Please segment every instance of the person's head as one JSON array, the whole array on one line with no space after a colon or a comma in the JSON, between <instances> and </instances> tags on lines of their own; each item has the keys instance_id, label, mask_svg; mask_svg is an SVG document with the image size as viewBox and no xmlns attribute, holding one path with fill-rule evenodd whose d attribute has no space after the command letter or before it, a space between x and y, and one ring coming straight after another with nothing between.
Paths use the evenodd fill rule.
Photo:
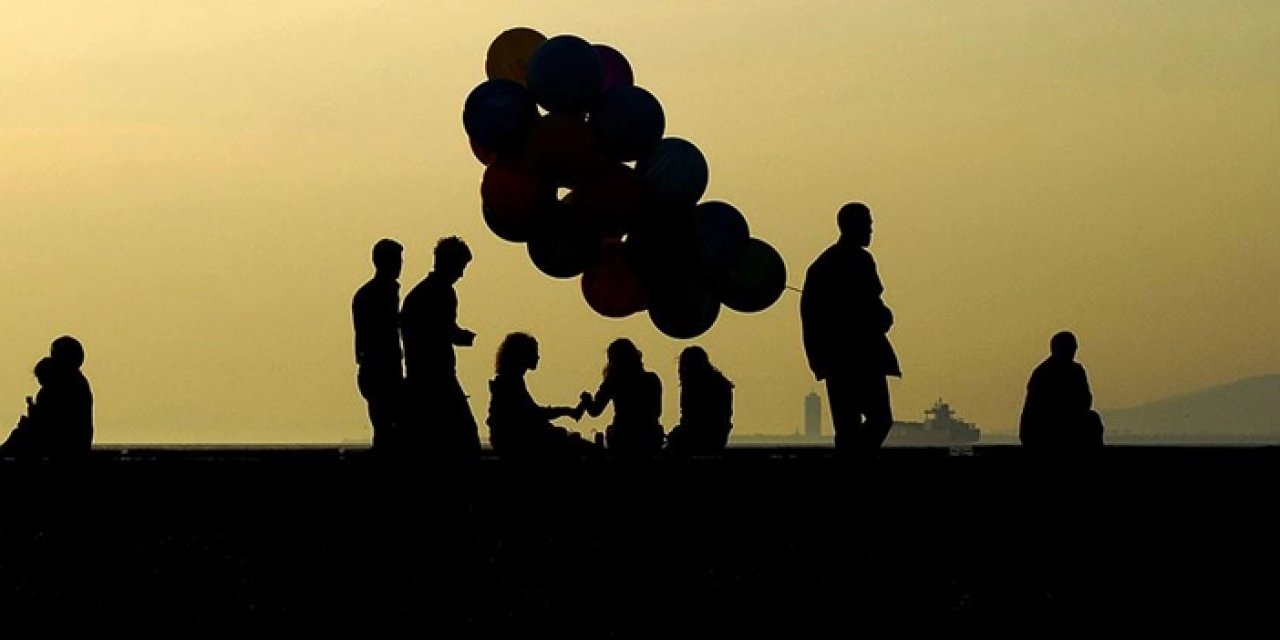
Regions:
<instances>
[{"instance_id":1,"label":"person's head","mask_svg":"<svg viewBox=\"0 0 1280 640\"><path fill-rule=\"evenodd\" d=\"M866 247L870 244L872 232L872 219L870 210L865 204L858 202L851 202L842 206L837 215L837 223L841 236L841 240L851 242L860 247Z\"/></svg>"},{"instance_id":2,"label":"person's head","mask_svg":"<svg viewBox=\"0 0 1280 640\"><path fill-rule=\"evenodd\" d=\"M82 366L85 359L85 353L82 345L75 337L64 335L54 339L50 346L50 356L58 365L63 366L71 370L77 370Z\"/></svg>"},{"instance_id":3,"label":"person's head","mask_svg":"<svg viewBox=\"0 0 1280 640\"><path fill-rule=\"evenodd\" d=\"M471 250L462 239L456 236L450 236L440 239L434 249L434 271L452 281L456 281L462 277L465 268L472 258Z\"/></svg>"},{"instance_id":4,"label":"person's head","mask_svg":"<svg viewBox=\"0 0 1280 640\"><path fill-rule=\"evenodd\" d=\"M626 338L617 338L607 347L607 364L605 370L606 376L611 371L619 372L640 370L643 368L642 355L632 341Z\"/></svg>"},{"instance_id":5,"label":"person's head","mask_svg":"<svg viewBox=\"0 0 1280 640\"><path fill-rule=\"evenodd\" d=\"M701 346L691 346L684 349L681 353L679 358L678 367L679 375L683 379L702 374L713 368L710 362L707 352Z\"/></svg>"},{"instance_id":6,"label":"person's head","mask_svg":"<svg viewBox=\"0 0 1280 640\"><path fill-rule=\"evenodd\" d=\"M403 262L402 258L403 246L395 240L384 238L375 243L372 252L372 259L377 275L396 279L400 276Z\"/></svg>"},{"instance_id":7,"label":"person's head","mask_svg":"<svg viewBox=\"0 0 1280 640\"><path fill-rule=\"evenodd\" d=\"M507 335L499 347L495 361L495 373L521 375L526 371L536 369L539 359L538 344L535 338L529 334L521 332L515 332Z\"/></svg>"},{"instance_id":8,"label":"person's head","mask_svg":"<svg viewBox=\"0 0 1280 640\"><path fill-rule=\"evenodd\" d=\"M1050 347L1052 356L1059 359L1074 360L1078 347L1078 343L1074 334L1069 331L1062 331L1057 333L1051 338Z\"/></svg>"},{"instance_id":9,"label":"person's head","mask_svg":"<svg viewBox=\"0 0 1280 640\"><path fill-rule=\"evenodd\" d=\"M38 383L43 386L51 383L57 374L58 370L58 363L51 357L44 357L37 362L33 369L33 373Z\"/></svg>"}]
</instances>

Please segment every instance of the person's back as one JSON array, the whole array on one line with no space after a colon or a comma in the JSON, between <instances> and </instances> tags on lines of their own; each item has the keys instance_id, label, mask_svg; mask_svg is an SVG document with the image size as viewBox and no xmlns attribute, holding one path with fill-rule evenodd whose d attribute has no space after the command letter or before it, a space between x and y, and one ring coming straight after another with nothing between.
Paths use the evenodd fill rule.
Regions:
<instances>
[{"instance_id":1,"label":"person's back","mask_svg":"<svg viewBox=\"0 0 1280 640\"><path fill-rule=\"evenodd\" d=\"M406 295L400 317L407 377L412 380L454 375L456 369L456 358L452 336L456 321L458 302L453 286L432 272Z\"/></svg>"},{"instance_id":2,"label":"person's back","mask_svg":"<svg viewBox=\"0 0 1280 640\"><path fill-rule=\"evenodd\" d=\"M667 436L667 450L674 453L703 455L717 453L725 449L732 427L733 384L717 369L711 365L705 350L697 346L687 348L682 352L680 360L680 421Z\"/></svg>"},{"instance_id":3,"label":"person's back","mask_svg":"<svg viewBox=\"0 0 1280 640\"><path fill-rule=\"evenodd\" d=\"M1095 448L1102 445L1102 427L1100 418L1092 409L1092 395L1084 367L1074 360L1078 342L1070 332L1060 332L1051 339L1051 355L1037 366L1029 378L1025 400L1019 423L1019 438L1022 445L1032 451L1055 453L1074 453Z\"/></svg>"},{"instance_id":4,"label":"person's back","mask_svg":"<svg viewBox=\"0 0 1280 640\"><path fill-rule=\"evenodd\" d=\"M665 435L660 422L662 389L660 378L649 370L618 374L612 382L614 411L613 421L606 430L607 447L616 454L626 455L631 454L643 455L654 453L661 449Z\"/></svg>"}]
</instances>

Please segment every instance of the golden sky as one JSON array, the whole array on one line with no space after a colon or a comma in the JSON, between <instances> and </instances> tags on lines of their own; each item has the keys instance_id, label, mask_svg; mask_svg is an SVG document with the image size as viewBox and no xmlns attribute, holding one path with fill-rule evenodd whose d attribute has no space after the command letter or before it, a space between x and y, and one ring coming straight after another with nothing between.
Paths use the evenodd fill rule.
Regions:
<instances>
[{"instance_id":1,"label":"golden sky","mask_svg":"<svg viewBox=\"0 0 1280 640\"><path fill-rule=\"evenodd\" d=\"M676 421L676 354L687 344L701 344L737 386L736 431L786 433L799 428L804 394L815 388L801 349L796 293L758 314L723 313L715 328L692 342L664 338L643 315L623 320L602 319L584 304L575 281L552 280L533 268L522 247L493 237L478 213L481 166L472 158L461 123L462 100L483 77L485 50L497 33L517 25L618 47L665 109L668 133L694 141L710 162L708 198L730 201L746 214L753 233L779 249L797 287L809 262L835 238L834 213L846 200L865 200L875 215L874 253L898 322L891 333L906 375L890 385L898 419L915 419L939 395L988 432L1013 429L1027 378L1057 329L1074 329L1101 409L1127 406L1280 368L1280 3L1187 1L939 2L340 2L325 0L189 2L7 0L0 10L0 429L16 420L35 385L29 371L53 337L67 332L82 339L95 392L98 442L327 442L368 439L367 417L354 383L349 297L372 274L368 249L384 235L405 243L404 293L426 274L435 239L457 233L477 256L459 286L461 324L478 332L475 347L459 350L459 375L483 424L494 350L507 331L528 330L541 340L543 359L529 386L542 403L569 403L598 384L608 341L632 336L664 383L667 428ZM604 417L572 425L586 433L608 424Z\"/></svg>"}]
</instances>

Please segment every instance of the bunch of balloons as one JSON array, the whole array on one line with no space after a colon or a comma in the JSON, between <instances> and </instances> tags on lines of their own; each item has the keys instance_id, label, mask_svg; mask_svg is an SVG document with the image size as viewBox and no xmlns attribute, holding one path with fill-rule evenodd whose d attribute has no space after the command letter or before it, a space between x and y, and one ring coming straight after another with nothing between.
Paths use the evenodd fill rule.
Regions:
<instances>
[{"instance_id":1,"label":"bunch of balloons","mask_svg":"<svg viewBox=\"0 0 1280 640\"><path fill-rule=\"evenodd\" d=\"M533 264L551 278L579 278L585 302L600 315L619 319L646 310L656 328L670 337L686 339L701 335L715 323L722 305L739 312L758 312L771 306L785 289L786 269L780 254L766 242L751 236L745 216L732 205L719 201L701 201L710 176L707 161L695 145L681 138L665 137L665 116L660 102L649 92L635 84L632 68L621 52L607 45L590 43L572 34L547 38L533 29L522 27L505 30L489 46L486 62L487 79L469 93L463 111L463 124L476 158L486 166L481 185L482 211L487 226L501 239L526 245Z\"/></svg>"}]
</instances>

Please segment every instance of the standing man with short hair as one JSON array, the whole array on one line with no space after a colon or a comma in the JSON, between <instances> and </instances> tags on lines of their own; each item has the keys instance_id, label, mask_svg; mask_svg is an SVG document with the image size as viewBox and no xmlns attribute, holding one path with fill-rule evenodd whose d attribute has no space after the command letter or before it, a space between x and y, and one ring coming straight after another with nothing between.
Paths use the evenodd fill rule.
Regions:
<instances>
[{"instance_id":1,"label":"standing man with short hair","mask_svg":"<svg viewBox=\"0 0 1280 640\"><path fill-rule=\"evenodd\" d=\"M871 211L864 203L852 202L843 206L836 215L840 238L816 259L807 271L801 299L801 316L804 346L809 364L817 380L826 382L837 451L845 453L872 454L882 446L893 424L887 376L901 377L899 361L886 335L894 321L892 313L881 299L883 288L872 255L867 251L872 235Z\"/></svg>"},{"instance_id":2,"label":"standing man with short hair","mask_svg":"<svg viewBox=\"0 0 1280 640\"><path fill-rule=\"evenodd\" d=\"M455 346L472 346L476 334L457 325L458 301L454 286L462 277L473 255L461 237L452 236L441 239L434 248L434 268L406 297L399 317L405 347L406 379L405 418L401 425L403 433L413 449L447 461L463 460L477 456L480 449L478 427L456 373Z\"/></svg>"},{"instance_id":3,"label":"standing man with short hair","mask_svg":"<svg viewBox=\"0 0 1280 640\"><path fill-rule=\"evenodd\" d=\"M375 451L385 450L395 438L401 391L403 385L402 352L398 322L400 285L398 281L402 268L402 244L390 239L381 239L373 246L372 256L375 272L374 277L358 289L352 300L352 313L355 336L355 356L358 367L357 382L360 393L367 403L369 416L373 432L372 443Z\"/></svg>"}]
</instances>

